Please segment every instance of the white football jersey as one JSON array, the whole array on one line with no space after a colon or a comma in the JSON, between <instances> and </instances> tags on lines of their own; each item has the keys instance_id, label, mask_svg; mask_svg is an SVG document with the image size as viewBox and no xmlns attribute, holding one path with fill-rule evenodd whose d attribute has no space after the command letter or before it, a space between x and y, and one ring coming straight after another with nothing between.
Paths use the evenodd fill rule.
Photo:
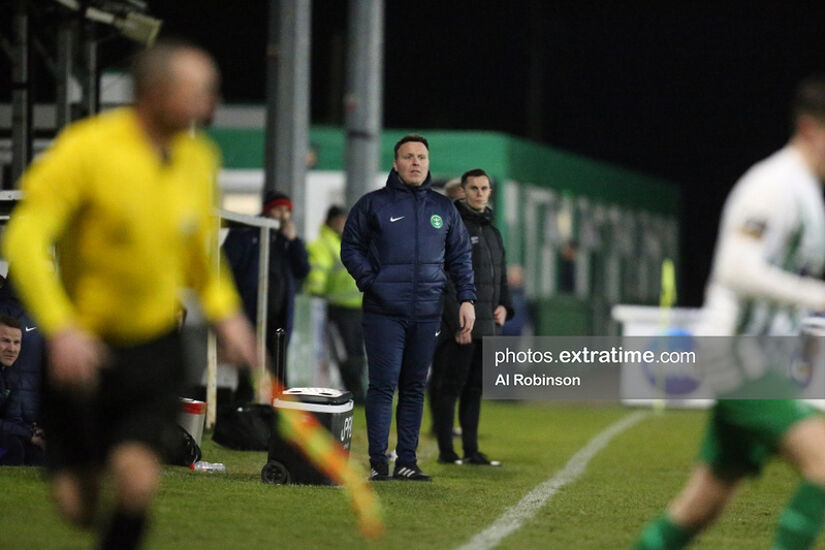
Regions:
<instances>
[{"instance_id":1,"label":"white football jersey","mask_svg":"<svg viewBox=\"0 0 825 550\"><path fill-rule=\"evenodd\" d=\"M712 271L706 290L706 321L705 334L728 335L798 335L802 319L812 311L825 307L825 284L815 278L821 275L825 261L825 207L822 196L822 186L797 150L789 145L749 169L735 185L726 202L722 215Z\"/></svg>"}]
</instances>

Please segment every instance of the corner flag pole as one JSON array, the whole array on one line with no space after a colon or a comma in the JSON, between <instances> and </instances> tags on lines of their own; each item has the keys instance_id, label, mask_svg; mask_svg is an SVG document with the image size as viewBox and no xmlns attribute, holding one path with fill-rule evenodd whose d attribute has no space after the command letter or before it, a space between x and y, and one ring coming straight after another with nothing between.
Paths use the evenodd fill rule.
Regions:
<instances>
[{"instance_id":1,"label":"corner flag pole","mask_svg":"<svg viewBox=\"0 0 825 550\"><path fill-rule=\"evenodd\" d=\"M662 329L661 333L666 333L670 325L670 313L677 300L676 283L674 263L670 258L665 258L662 263L661 274L660 301L659 299L660 311L660 325ZM664 375L657 376L657 385L664 396L666 396L666 379ZM666 398L662 399L657 399L654 403L654 409L660 411L664 409L666 402Z\"/></svg>"}]
</instances>

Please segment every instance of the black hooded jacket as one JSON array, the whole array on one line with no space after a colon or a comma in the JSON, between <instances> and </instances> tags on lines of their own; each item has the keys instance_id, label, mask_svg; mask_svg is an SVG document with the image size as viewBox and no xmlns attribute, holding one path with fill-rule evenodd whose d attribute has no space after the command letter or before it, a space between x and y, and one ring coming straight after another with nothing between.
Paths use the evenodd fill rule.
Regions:
<instances>
[{"instance_id":1,"label":"black hooded jacket","mask_svg":"<svg viewBox=\"0 0 825 550\"><path fill-rule=\"evenodd\" d=\"M472 264L474 273L477 299L475 306L476 319L472 333L474 339L498 334L501 330L494 322L493 313L497 306L502 305L507 309L507 319L513 318L514 310L506 279L506 264L505 251L501 234L492 224L493 211L487 206L481 213L471 209L462 199L454 202L469 234L472 247ZM443 320L445 337L452 338L459 329L459 305L453 284L448 284L446 292Z\"/></svg>"}]
</instances>

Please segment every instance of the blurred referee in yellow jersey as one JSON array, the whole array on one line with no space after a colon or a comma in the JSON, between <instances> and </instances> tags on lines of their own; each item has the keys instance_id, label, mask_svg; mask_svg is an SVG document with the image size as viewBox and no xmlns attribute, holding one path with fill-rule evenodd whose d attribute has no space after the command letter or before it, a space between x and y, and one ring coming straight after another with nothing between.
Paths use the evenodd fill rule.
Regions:
<instances>
[{"instance_id":1,"label":"blurred referee in yellow jersey","mask_svg":"<svg viewBox=\"0 0 825 550\"><path fill-rule=\"evenodd\" d=\"M164 430L174 422L183 362L175 329L179 290L185 286L196 290L205 313L231 356L252 366L255 361L254 334L239 308L237 295L227 275L214 269L212 247L217 236L214 212L218 158L214 145L193 129L212 115L216 101L219 75L210 55L191 45L168 42L141 52L133 68L135 106L111 111L73 124L59 135L50 149L34 162L22 179L23 201L13 213L2 247L6 257L15 267L20 294L48 340L50 364L44 396L43 424L49 439L46 459L54 496L61 513L74 524L86 527L102 525L101 548L133 549L140 544L148 510L160 476L159 448ZM96 522L99 481L106 468L112 472L116 488L116 508L109 518ZM57 261L49 260L54 246Z\"/></svg>"}]
</instances>

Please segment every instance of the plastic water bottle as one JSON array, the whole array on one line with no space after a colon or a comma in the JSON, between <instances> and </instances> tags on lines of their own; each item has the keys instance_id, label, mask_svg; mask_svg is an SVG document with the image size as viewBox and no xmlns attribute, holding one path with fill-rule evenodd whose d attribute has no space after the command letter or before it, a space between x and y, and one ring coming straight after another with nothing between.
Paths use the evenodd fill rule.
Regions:
<instances>
[{"instance_id":1,"label":"plastic water bottle","mask_svg":"<svg viewBox=\"0 0 825 550\"><path fill-rule=\"evenodd\" d=\"M204 461L198 461L190 465L191 470L204 472L211 473L226 473L226 466L222 463L212 463Z\"/></svg>"}]
</instances>

